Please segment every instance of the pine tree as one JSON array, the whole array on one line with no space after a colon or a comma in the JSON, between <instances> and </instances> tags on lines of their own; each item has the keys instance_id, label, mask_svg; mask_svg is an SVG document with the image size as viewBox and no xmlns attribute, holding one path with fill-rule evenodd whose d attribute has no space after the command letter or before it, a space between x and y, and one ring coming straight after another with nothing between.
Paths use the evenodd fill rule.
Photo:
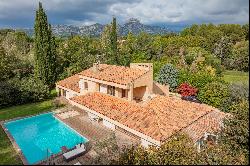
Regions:
<instances>
[{"instance_id":1,"label":"pine tree","mask_svg":"<svg viewBox=\"0 0 250 166\"><path fill-rule=\"evenodd\" d=\"M113 17L113 20L111 24L110 40L111 55L111 59L110 59L113 63L118 64L119 64L118 54L117 49L117 32L116 23L116 19L117 18Z\"/></svg>"},{"instance_id":2,"label":"pine tree","mask_svg":"<svg viewBox=\"0 0 250 166\"><path fill-rule=\"evenodd\" d=\"M37 11L36 10L35 27L34 25L35 33L35 63L35 74L36 78L40 79L43 83L51 87L53 87L54 84L56 80L56 52L55 39L52 33L51 27L48 23L46 14L43 9L41 4L43 3L39 2L39 7Z\"/></svg>"}]
</instances>

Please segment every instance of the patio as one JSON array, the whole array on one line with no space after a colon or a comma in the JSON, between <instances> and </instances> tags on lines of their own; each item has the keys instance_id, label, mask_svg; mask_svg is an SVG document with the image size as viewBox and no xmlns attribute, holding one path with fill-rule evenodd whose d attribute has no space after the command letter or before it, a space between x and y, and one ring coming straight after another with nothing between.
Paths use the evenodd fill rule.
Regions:
<instances>
[{"instance_id":1,"label":"patio","mask_svg":"<svg viewBox=\"0 0 250 166\"><path fill-rule=\"evenodd\" d=\"M136 145L140 143L140 140L138 140L125 134L120 131L116 130L114 131L106 127L101 123L97 121L93 121L89 119L86 112L76 107L69 106L67 107L56 111L57 113L56 117L74 129L89 140L89 143L86 145L87 149L86 153L68 162L62 156L63 152L54 156L53 156L46 161L43 161L38 164L53 165L51 164L62 165L71 165L75 164L79 162L83 165L98 164L108 164L111 160L116 158L124 146Z\"/></svg>"}]
</instances>

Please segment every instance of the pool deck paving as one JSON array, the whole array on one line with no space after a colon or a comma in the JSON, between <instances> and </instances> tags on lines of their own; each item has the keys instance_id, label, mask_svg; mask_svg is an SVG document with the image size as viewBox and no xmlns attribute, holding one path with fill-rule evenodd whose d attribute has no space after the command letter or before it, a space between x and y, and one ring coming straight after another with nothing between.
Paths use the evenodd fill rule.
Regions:
<instances>
[{"instance_id":1,"label":"pool deck paving","mask_svg":"<svg viewBox=\"0 0 250 166\"><path fill-rule=\"evenodd\" d=\"M139 145L140 141L120 131L116 130L112 130L103 125L101 122L93 121L89 119L85 111L78 108L67 105L66 107L55 110L52 111L59 114L72 111L76 111L79 113L64 119L60 118L60 116L55 115L58 119L62 121L70 127L89 140L89 141L86 145L87 149L85 153L74 159L67 162L63 157L63 153L66 152L61 152L53 156L47 160L41 161L33 165L73 165L79 162L81 165L104 164L99 162L101 160L106 160L108 161L118 155L122 148L133 145ZM0 122L1 126L9 138L12 144L19 155L24 165L29 165L25 157L20 150L18 146L3 124L6 122L34 116L36 115L29 116L20 118L16 118L3 121ZM113 145L109 145L109 142L112 142L112 140L119 150L112 153Z\"/></svg>"},{"instance_id":2,"label":"pool deck paving","mask_svg":"<svg viewBox=\"0 0 250 166\"><path fill-rule=\"evenodd\" d=\"M58 115L56 117L75 130L80 134L89 140L90 148L88 148L86 153L70 161L64 160L62 153L58 154L53 157L48 161L43 161L38 164L45 164L66 165L72 165L79 162L83 165L99 164L98 161L101 160L109 160L117 155L118 155L118 151L122 151L122 148L126 146L137 145L139 144L140 140L135 139L120 131L116 130L112 130L103 125L101 122L93 121L89 119L86 112L76 107L69 107L68 109L64 109L64 112L69 111L77 111L79 114L75 116L64 119L61 119ZM118 149L119 150L112 155L110 151L113 147L104 141L109 142L114 142Z\"/></svg>"}]
</instances>

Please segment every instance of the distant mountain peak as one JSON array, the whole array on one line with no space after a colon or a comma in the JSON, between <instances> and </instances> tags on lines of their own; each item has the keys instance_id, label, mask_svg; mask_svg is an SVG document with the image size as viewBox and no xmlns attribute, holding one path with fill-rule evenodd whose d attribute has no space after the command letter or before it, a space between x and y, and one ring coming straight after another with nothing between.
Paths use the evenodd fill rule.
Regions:
<instances>
[{"instance_id":1,"label":"distant mountain peak","mask_svg":"<svg viewBox=\"0 0 250 166\"><path fill-rule=\"evenodd\" d=\"M103 25L99 23L96 23L91 25L89 26L103 26Z\"/></svg>"},{"instance_id":2,"label":"distant mountain peak","mask_svg":"<svg viewBox=\"0 0 250 166\"><path fill-rule=\"evenodd\" d=\"M125 23L140 23L140 20L136 18L132 18L128 19L129 20Z\"/></svg>"},{"instance_id":3,"label":"distant mountain peak","mask_svg":"<svg viewBox=\"0 0 250 166\"><path fill-rule=\"evenodd\" d=\"M53 33L57 36L68 36L72 34L87 36L100 36L104 29L105 25L98 23L94 23L96 24L88 25L77 26L73 25L52 25L52 29ZM122 25L118 25L118 35L123 36L127 35L130 32L134 34L138 34L142 32L145 32L151 34L164 34L170 32L168 28L163 27L146 25L142 24L139 20L139 19L134 18L130 18L127 22ZM32 35L33 35L33 29L23 29L27 34Z\"/></svg>"}]
</instances>

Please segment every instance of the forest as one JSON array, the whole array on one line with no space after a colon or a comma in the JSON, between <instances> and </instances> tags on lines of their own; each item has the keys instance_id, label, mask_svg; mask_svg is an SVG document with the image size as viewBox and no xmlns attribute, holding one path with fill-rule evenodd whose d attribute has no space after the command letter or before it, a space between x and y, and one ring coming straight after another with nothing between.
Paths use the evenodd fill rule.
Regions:
<instances>
[{"instance_id":1,"label":"forest","mask_svg":"<svg viewBox=\"0 0 250 166\"><path fill-rule=\"evenodd\" d=\"M153 63L154 75L154 81L170 85L170 91L203 103L211 105L233 115L232 119L225 121L226 126L220 137L218 145L213 145L213 147L207 145L201 153L197 153L189 143L190 140L183 136L177 136L158 149L153 147L146 151L143 147L126 149L115 163L124 164L237 164L247 164L249 156L248 146L249 128L249 122L248 118L249 114L249 83L235 82L230 82L223 80L225 71L232 71L249 73L249 24L242 25L236 24L218 24L220 25L208 24L193 25L178 33L168 33L164 35L151 35L143 32L138 35L130 33L125 36L117 36L116 27L116 19L114 18L111 24L107 25L100 37L92 37L73 35L67 38L62 38L53 36L47 41L52 43L53 52L47 55L51 57L45 64L52 66L41 66L37 67L38 54L37 49L44 49L37 46L36 38L30 37L22 31L17 31L10 29L0 29L0 108L43 101L51 97L51 91L55 86L55 82L63 79L79 72L92 66L94 62L128 66L131 63L140 63L144 62ZM44 79L37 79L36 75L47 75L41 72L42 68L53 68L53 70L49 71L49 75L42 77Z\"/></svg>"}]
</instances>

